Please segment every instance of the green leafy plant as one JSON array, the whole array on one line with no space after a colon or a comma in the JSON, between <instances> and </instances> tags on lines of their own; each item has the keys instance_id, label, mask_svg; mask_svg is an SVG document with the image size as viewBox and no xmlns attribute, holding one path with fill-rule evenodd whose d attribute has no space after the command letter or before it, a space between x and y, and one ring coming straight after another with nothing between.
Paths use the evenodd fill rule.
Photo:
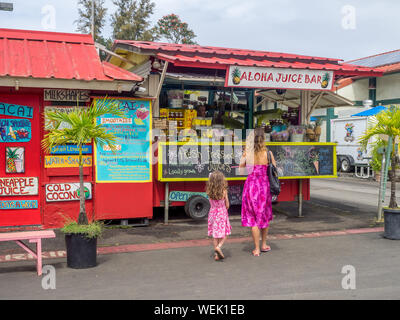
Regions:
<instances>
[{"instance_id":1,"label":"green leafy plant","mask_svg":"<svg viewBox=\"0 0 400 320\"><path fill-rule=\"evenodd\" d=\"M78 230L80 227L83 234L93 234L87 226L89 222L86 212L83 172L83 165L82 148L84 144L93 142L97 146L101 147L107 145L111 151L115 152L116 148L116 135L107 131L104 125L95 123L97 118L105 115L121 117L125 117L125 113L118 102L111 99L106 98L94 100L88 108L80 108L76 107L72 112L68 113L57 111L46 112L45 117L52 123L52 127L48 128L49 132L45 134L42 143L42 148L48 152L56 146L65 145L68 143L77 145L79 150L78 162L79 164L80 190L80 210L77 222L66 222L72 227L64 228L64 230ZM69 127L60 129L61 124L67 124ZM92 227L97 230L97 227Z\"/></svg>"},{"instance_id":2,"label":"green leafy plant","mask_svg":"<svg viewBox=\"0 0 400 320\"><path fill-rule=\"evenodd\" d=\"M397 165L398 167L399 160L396 154L396 140L400 135L400 107L392 106L385 110L378 113L375 117L371 119L371 123L368 127L364 134L359 140L365 150L369 142L372 137L378 137L382 138L382 136L391 137L392 139L391 166L390 174L391 182L391 193L390 197L389 208L393 209L398 207L396 199L396 177L395 172Z\"/></svg>"}]
</instances>

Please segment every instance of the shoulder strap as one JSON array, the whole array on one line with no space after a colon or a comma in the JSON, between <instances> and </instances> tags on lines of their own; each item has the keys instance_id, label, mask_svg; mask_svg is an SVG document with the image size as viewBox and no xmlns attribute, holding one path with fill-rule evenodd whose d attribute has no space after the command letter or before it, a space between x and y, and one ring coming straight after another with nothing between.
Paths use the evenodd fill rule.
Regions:
<instances>
[{"instance_id":1,"label":"shoulder strap","mask_svg":"<svg viewBox=\"0 0 400 320\"><path fill-rule=\"evenodd\" d=\"M269 165L271 162L271 157L270 152L272 151L268 151L267 153L268 163Z\"/></svg>"}]
</instances>

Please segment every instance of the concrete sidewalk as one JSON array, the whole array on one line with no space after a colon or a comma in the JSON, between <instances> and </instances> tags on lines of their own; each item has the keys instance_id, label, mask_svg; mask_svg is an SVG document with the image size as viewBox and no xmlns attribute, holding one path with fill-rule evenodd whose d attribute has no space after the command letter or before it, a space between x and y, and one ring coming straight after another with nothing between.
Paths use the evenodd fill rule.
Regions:
<instances>
[{"instance_id":1,"label":"concrete sidewalk","mask_svg":"<svg viewBox=\"0 0 400 320\"><path fill-rule=\"evenodd\" d=\"M279 234L291 234L326 231L378 227L382 225L374 223L375 217L373 213L356 208L346 207L337 208L311 200L304 202L303 211L304 218L297 218L297 202L284 202L274 206L274 218L269 231L270 235ZM172 219L168 225L164 225L161 215L156 216L147 227L124 227L110 226L106 228L104 233L98 241L98 247L104 247L131 244L137 244L175 242L186 240L207 239L207 220L196 221L191 219L185 219L183 214L177 213L176 219ZM232 238L250 237L249 229L241 226L240 206L230 208L230 219L232 226ZM59 230L55 230L57 236L56 239L43 239L43 251L49 251L65 250L64 236ZM12 242L0 242L0 255L25 252Z\"/></svg>"}]
</instances>

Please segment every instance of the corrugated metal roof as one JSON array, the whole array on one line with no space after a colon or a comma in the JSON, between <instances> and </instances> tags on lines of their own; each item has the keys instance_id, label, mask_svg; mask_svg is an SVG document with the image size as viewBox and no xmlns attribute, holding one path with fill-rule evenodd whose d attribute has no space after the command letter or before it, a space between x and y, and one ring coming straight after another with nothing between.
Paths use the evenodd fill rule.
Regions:
<instances>
[{"instance_id":1,"label":"corrugated metal roof","mask_svg":"<svg viewBox=\"0 0 400 320\"><path fill-rule=\"evenodd\" d=\"M110 64L101 62L93 41L91 35L35 31L27 30L0 29L0 76L27 77L47 79L51 78L58 79L69 79L90 81L94 80L105 81L121 80L134 81L142 81L141 77Z\"/></svg>"},{"instance_id":2,"label":"corrugated metal roof","mask_svg":"<svg viewBox=\"0 0 400 320\"><path fill-rule=\"evenodd\" d=\"M376 76L382 75L381 71L372 68L345 63L342 63L340 59L326 58L291 54L249 50L223 48L193 45L158 43L153 42L116 40L113 48L129 46L129 49L140 54L149 54L157 56L160 59L168 61L178 66L218 67L223 68L230 65L249 66L280 68L287 68L321 70L329 70L334 71L338 74L349 76L355 75Z\"/></svg>"}]
</instances>

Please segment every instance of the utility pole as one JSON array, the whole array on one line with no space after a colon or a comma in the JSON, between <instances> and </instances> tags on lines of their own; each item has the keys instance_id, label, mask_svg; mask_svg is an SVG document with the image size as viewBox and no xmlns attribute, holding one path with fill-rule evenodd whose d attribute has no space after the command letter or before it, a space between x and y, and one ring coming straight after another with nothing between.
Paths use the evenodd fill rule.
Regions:
<instances>
[{"instance_id":1,"label":"utility pole","mask_svg":"<svg viewBox=\"0 0 400 320\"><path fill-rule=\"evenodd\" d=\"M13 11L13 3L1 2L0 3L0 10L3 11Z\"/></svg>"},{"instance_id":2,"label":"utility pole","mask_svg":"<svg viewBox=\"0 0 400 320\"><path fill-rule=\"evenodd\" d=\"M91 5L92 3L91 18L91 33L94 40L94 33L95 17L95 0L92 0Z\"/></svg>"}]
</instances>

